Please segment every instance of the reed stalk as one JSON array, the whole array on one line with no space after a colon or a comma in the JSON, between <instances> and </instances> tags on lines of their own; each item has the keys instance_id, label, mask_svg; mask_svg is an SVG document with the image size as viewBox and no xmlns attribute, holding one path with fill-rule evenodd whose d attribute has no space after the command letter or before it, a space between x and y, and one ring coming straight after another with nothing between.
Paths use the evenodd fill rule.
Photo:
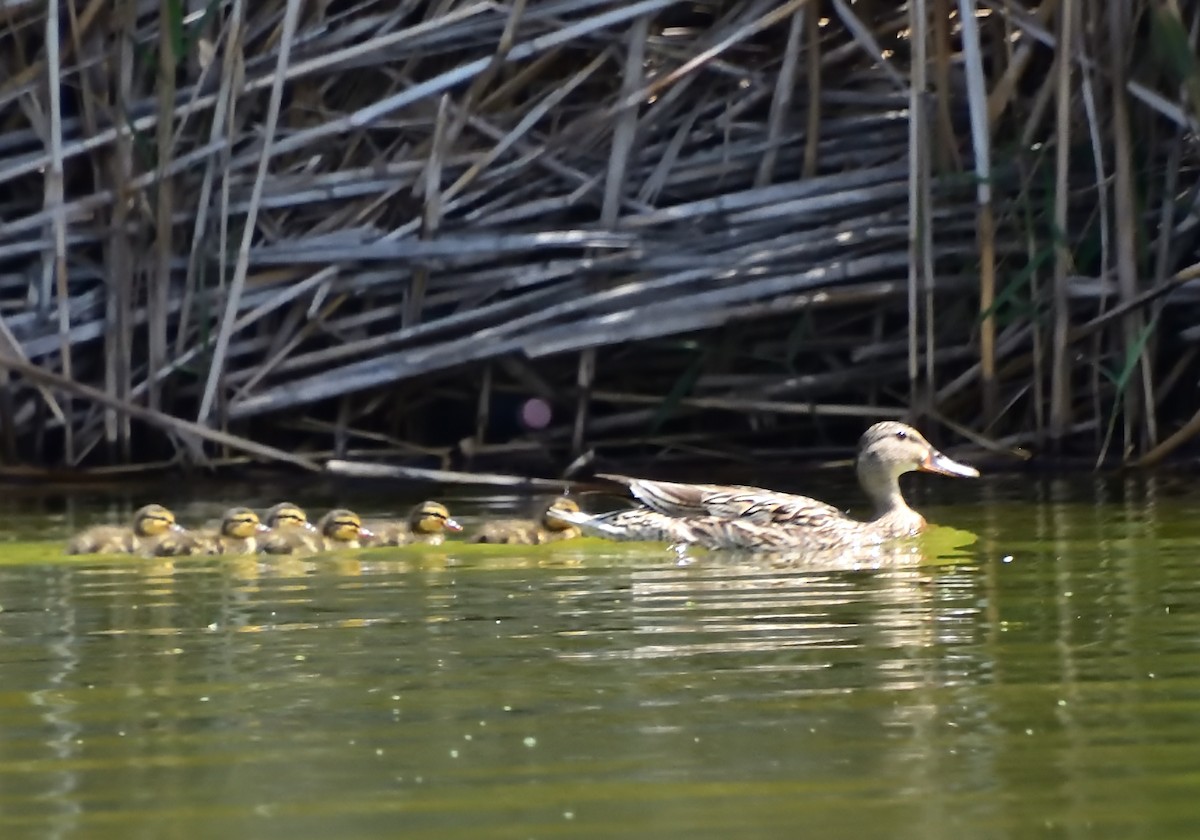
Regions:
<instances>
[{"instance_id":1,"label":"reed stalk","mask_svg":"<svg viewBox=\"0 0 1200 840\"><path fill-rule=\"evenodd\" d=\"M211 466L252 458L285 462L288 451L348 453L361 443L400 457L489 469L501 458L527 458L558 474L574 461L645 455L653 446L742 460L748 453L795 452L795 439L846 445L875 416L925 417L988 441L1040 442L1105 463L1150 463L1195 443L1188 384L1200 376L1200 274L1193 210L1200 15L1192 5L1144 0L915 0L907 6L839 0L740 0L718 5L656 0L520 0L308 8L295 0L219 0L190 17L179 2L67 2L8 7L0 47L0 394L4 457L65 465L159 464L167 446L179 461ZM513 429L509 402L536 394L554 409L549 429Z\"/></svg>"}]
</instances>

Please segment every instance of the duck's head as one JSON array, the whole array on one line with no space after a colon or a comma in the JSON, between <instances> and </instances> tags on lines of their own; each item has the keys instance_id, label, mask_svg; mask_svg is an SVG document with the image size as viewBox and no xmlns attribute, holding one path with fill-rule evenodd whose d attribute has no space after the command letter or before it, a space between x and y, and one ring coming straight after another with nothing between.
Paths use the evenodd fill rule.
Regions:
<instances>
[{"instance_id":1,"label":"duck's head","mask_svg":"<svg viewBox=\"0 0 1200 840\"><path fill-rule=\"evenodd\" d=\"M443 504L432 501L425 501L415 507L411 512L408 519L410 527L414 533L427 534L435 534L445 530L457 532L462 530L462 526L450 517L449 511Z\"/></svg>"},{"instance_id":2,"label":"duck's head","mask_svg":"<svg viewBox=\"0 0 1200 840\"><path fill-rule=\"evenodd\" d=\"M861 482L868 492L890 492L899 476L910 471L922 471L957 477L979 477L978 470L950 459L935 448L915 428L896 421L884 421L873 425L860 437L857 461L857 471Z\"/></svg>"},{"instance_id":3,"label":"duck's head","mask_svg":"<svg viewBox=\"0 0 1200 840\"><path fill-rule=\"evenodd\" d=\"M361 518L353 511L346 509L334 509L325 514L320 521L318 527L321 533L330 539L347 543L374 536L372 532L362 526Z\"/></svg>"},{"instance_id":4,"label":"duck's head","mask_svg":"<svg viewBox=\"0 0 1200 840\"><path fill-rule=\"evenodd\" d=\"M556 510L562 510L571 513L580 513L580 508L574 500L564 497L560 497L555 499L545 511L542 518L542 526L551 531L565 531L575 527L570 522L557 518L554 514Z\"/></svg>"},{"instance_id":5,"label":"duck's head","mask_svg":"<svg viewBox=\"0 0 1200 840\"><path fill-rule=\"evenodd\" d=\"M138 536L147 537L155 537L170 531L182 531L183 529L176 521L173 512L159 504L151 504L141 508L135 512L133 530Z\"/></svg>"},{"instance_id":6,"label":"duck's head","mask_svg":"<svg viewBox=\"0 0 1200 840\"><path fill-rule=\"evenodd\" d=\"M246 507L235 507L226 511L222 518L220 529L221 534L226 537L241 539L247 539L259 533L269 530L260 520L256 512Z\"/></svg>"},{"instance_id":7,"label":"duck's head","mask_svg":"<svg viewBox=\"0 0 1200 840\"><path fill-rule=\"evenodd\" d=\"M316 531L316 527L309 521L305 512L296 505L288 502L281 502L268 510L266 514L266 525L272 529L293 528L293 527Z\"/></svg>"}]
</instances>

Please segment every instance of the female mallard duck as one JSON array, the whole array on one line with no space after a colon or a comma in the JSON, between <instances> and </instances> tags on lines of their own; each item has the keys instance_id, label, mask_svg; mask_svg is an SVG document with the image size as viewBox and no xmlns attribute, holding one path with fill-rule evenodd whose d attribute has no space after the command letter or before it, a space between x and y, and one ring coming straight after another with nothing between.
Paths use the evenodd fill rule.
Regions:
<instances>
[{"instance_id":1,"label":"female mallard duck","mask_svg":"<svg viewBox=\"0 0 1200 840\"><path fill-rule=\"evenodd\" d=\"M146 545L143 553L155 556L183 556L207 554L222 554L233 555L254 553L257 547L257 535L268 530L253 510L245 507L235 507L225 511L218 528L167 534Z\"/></svg>"},{"instance_id":2,"label":"female mallard duck","mask_svg":"<svg viewBox=\"0 0 1200 840\"><path fill-rule=\"evenodd\" d=\"M581 536L580 528L555 515L556 510L579 513L580 509L574 500L562 497L552 501L543 512L538 521L517 519L492 521L482 525L469 541L473 543L485 543L535 545L575 538Z\"/></svg>"},{"instance_id":3,"label":"female mallard duck","mask_svg":"<svg viewBox=\"0 0 1200 840\"><path fill-rule=\"evenodd\" d=\"M368 544L372 546L396 546L419 542L431 545L441 545L445 540L445 531L459 532L463 529L450 515L448 509L440 503L432 501L425 501L414 507L405 521L380 521L367 523L373 535Z\"/></svg>"},{"instance_id":4,"label":"female mallard duck","mask_svg":"<svg viewBox=\"0 0 1200 840\"><path fill-rule=\"evenodd\" d=\"M317 534L317 528L309 521L305 512L296 505L288 502L282 502L272 507L266 512L264 521L267 527L273 531L288 528L299 528Z\"/></svg>"},{"instance_id":5,"label":"female mallard duck","mask_svg":"<svg viewBox=\"0 0 1200 840\"><path fill-rule=\"evenodd\" d=\"M373 533L362 525L360 517L352 511L345 509L334 509L325 514L318 522L314 531L298 527L281 528L261 540L259 550L264 553L281 555L290 554L312 554L330 550L361 548L363 542L372 537Z\"/></svg>"},{"instance_id":6,"label":"female mallard duck","mask_svg":"<svg viewBox=\"0 0 1200 840\"><path fill-rule=\"evenodd\" d=\"M108 554L137 552L144 543L173 531L178 532L184 530L176 522L174 514L162 505L152 504L136 510L130 527L100 525L91 527L72 538L66 548L66 554Z\"/></svg>"},{"instance_id":7,"label":"female mallard duck","mask_svg":"<svg viewBox=\"0 0 1200 840\"><path fill-rule=\"evenodd\" d=\"M797 548L823 550L875 543L918 533L927 525L925 519L905 502L899 486L898 476L915 470L959 477L978 477L978 470L945 457L912 427L891 420L872 425L860 438L856 466L859 482L874 505L874 517L867 522L851 519L834 507L811 498L747 486L698 485L662 482L611 475L601 476L623 484L652 511L674 519L681 524L668 526L653 517L641 517L655 526L663 526L675 540L710 548ZM569 520L588 530L586 523L567 516ZM600 524L616 527L612 521Z\"/></svg>"}]
</instances>

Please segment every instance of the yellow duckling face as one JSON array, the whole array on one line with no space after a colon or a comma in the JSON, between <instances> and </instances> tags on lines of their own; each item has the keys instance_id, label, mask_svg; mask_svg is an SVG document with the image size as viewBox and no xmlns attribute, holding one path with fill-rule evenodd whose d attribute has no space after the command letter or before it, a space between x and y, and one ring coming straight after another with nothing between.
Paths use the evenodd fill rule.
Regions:
<instances>
[{"instance_id":1,"label":"yellow duckling face","mask_svg":"<svg viewBox=\"0 0 1200 840\"><path fill-rule=\"evenodd\" d=\"M305 512L296 505L286 502L281 502L267 511L266 524L269 529L300 528L316 532L315 526L309 521Z\"/></svg>"},{"instance_id":2,"label":"yellow duckling face","mask_svg":"<svg viewBox=\"0 0 1200 840\"><path fill-rule=\"evenodd\" d=\"M575 527L570 523L554 517L554 511L557 509L579 514L580 508L574 500L564 497L559 497L552 502L543 515L542 524L549 531L564 531Z\"/></svg>"},{"instance_id":3,"label":"yellow duckling face","mask_svg":"<svg viewBox=\"0 0 1200 840\"><path fill-rule=\"evenodd\" d=\"M229 509L223 516L221 527L221 532L223 536L240 539L246 539L254 536L258 533L268 531L267 527L262 524L258 516L253 510L243 507Z\"/></svg>"},{"instance_id":4,"label":"yellow duckling face","mask_svg":"<svg viewBox=\"0 0 1200 840\"><path fill-rule=\"evenodd\" d=\"M979 470L953 460L938 451L915 428L892 420L873 424L862 436L859 443L858 468L860 475L867 479L876 475L889 473L894 477L913 471L922 471L957 477L979 477Z\"/></svg>"},{"instance_id":5,"label":"yellow duckling face","mask_svg":"<svg viewBox=\"0 0 1200 840\"><path fill-rule=\"evenodd\" d=\"M462 526L450 517L448 509L440 503L431 501L425 501L413 509L409 518L410 527L414 533L427 534L434 534L446 530L456 532L462 531Z\"/></svg>"},{"instance_id":6,"label":"yellow duckling face","mask_svg":"<svg viewBox=\"0 0 1200 840\"><path fill-rule=\"evenodd\" d=\"M365 537L373 536L372 532L362 526L360 517L352 511L345 509L336 509L330 511L321 519L320 531L328 538L342 542L353 542Z\"/></svg>"},{"instance_id":7,"label":"yellow duckling face","mask_svg":"<svg viewBox=\"0 0 1200 840\"><path fill-rule=\"evenodd\" d=\"M174 514L162 505L152 504L140 508L134 515L134 532L138 535L144 537L157 537L169 531L183 531L182 527L176 523Z\"/></svg>"}]
</instances>

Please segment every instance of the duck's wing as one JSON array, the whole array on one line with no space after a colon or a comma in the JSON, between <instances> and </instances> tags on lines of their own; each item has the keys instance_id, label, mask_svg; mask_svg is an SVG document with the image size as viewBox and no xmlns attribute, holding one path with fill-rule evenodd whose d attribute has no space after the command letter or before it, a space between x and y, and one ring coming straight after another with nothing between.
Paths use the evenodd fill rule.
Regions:
<instances>
[{"instance_id":1,"label":"duck's wing","mask_svg":"<svg viewBox=\"0 0 1200 840\"><path fill-rule=\"evenodd\" d=\"M641 479L609 474L597 476L626 485L633 495L654 511L674 517L687 518L711 517L742 520L762 524L786 524L809 528L824 526L826 522L849 519L841 511L831 505L809 497L745 485L689 484Z\"/></svg>"},{"instance_id":2,"label":"duck's wing","mask_svg":"<svg viewBox=\"0 0 1200 840\"><path fill-rule=\"evenodd\" d=\"M857 523L845 518L837 520L831 519L817 526L755 522L747 520L708 516L683 520L688 543L710 549L750 550L789 550L807 552L831 551L854 545L872 545L879 542L879 536L874 530L855 527Z\"/></svg>"}]
</instances>

